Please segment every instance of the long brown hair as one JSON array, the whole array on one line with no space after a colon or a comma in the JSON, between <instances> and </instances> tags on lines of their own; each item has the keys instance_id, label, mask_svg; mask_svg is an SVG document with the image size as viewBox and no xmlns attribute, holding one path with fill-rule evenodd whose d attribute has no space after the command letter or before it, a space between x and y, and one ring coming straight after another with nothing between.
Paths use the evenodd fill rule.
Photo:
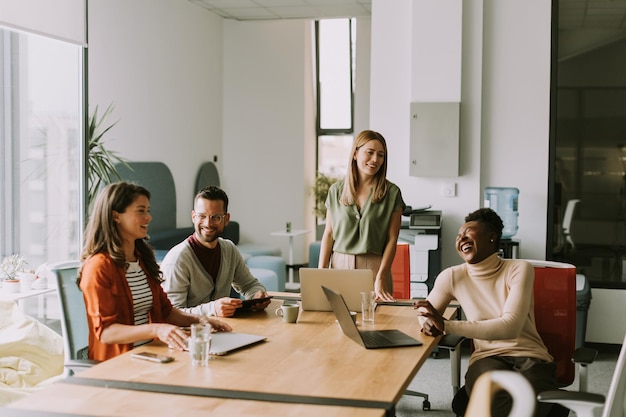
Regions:
<instances>
[{"instance_id":1,"label":"long brown hair","mask_svg":"<svg viewBox=\"0 0 626 417\"><path fill-rule=\"evenodd\" d=\"M356 190L358 187L358 167L354 157L359 148L372 140L377 140L382 144L385 155L383 162L379 170L375 176L375 183L372 198L372 203L376 203L382 200L385 196L388 190L388 184L386 178L388 154L387 145L385 139L380 133L370 130L364 130L358 134L353 143L352 148L349 156L348 167L340 200L341 203L348 206L354 204L356 200Z\"/></svg>"},{"instance_id":2,"label":"long brown hair","mask_svg":"<svg viewBox=\"0 0 626 417\"><path fill-rule=\"evenodd\" d=\"M123 213L141 194L150 200L150 192L142 186L127 182L117 182L108 185L100 192L94 203L93 209L84 234L84 242L81 257L82 264L90 257L99 253L106 253L111 257L115 264L123 268L128 268L122 244L122 238L114 222L113 211ZM135 246L146 269L147 275L159 282L161 281L161 272L153 250L144 239L136 239ZM81 266L77 282L80 283L82 272L82 265Z\"/></svg>"}]
</instances>

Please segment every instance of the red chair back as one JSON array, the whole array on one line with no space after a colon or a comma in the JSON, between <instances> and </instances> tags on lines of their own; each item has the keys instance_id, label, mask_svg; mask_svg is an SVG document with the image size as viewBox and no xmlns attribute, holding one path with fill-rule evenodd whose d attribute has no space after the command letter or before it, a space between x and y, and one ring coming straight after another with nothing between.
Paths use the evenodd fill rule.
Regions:
<instances>
[{"instance_id":1,"label":"red chair back","mask_svg":"<svg viewBox=\"0 0 626 417\"><path fill-rule=\"evenodd\" d=\"M558 262L527 260L534 266L535 272L534 295L534 310L537 329L545 344L557 365L557 380L563 387L573 383L575 376L575 365L572 360L576 342L576 269L574 265Z\"/></svg>"}]
</instances>

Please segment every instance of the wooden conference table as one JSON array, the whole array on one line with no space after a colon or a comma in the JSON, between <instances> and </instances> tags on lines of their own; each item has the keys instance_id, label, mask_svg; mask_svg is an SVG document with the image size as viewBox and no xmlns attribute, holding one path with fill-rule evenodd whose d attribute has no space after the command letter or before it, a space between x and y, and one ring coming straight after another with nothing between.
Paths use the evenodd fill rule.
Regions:
<instances>
[{"instance_id":1,"label":"wooden conference table","mask_svg":"<svg viewBox=\"0 0 626 417\"><path fill-rule=\"evenodd\" d=\"M319 407L323 407L323 415L394 416L396 404L421 366L437 345L439 339L421 335L415 311L412 307L378 306L375 325L360 326L363 330L396 328L423 342L421 347L413 347L367 350L343 334L332 312L301 312L297 323L285 323L274 312L283 302L275 298L265 311L241 313L238 317L222 319L230 324L235 332L265 335L266 341L226 355L212 357L208 367L193 367L188 353L170 350L159 341L135 349L169 355L176 359L171 363L161 364L133 359L128 353L101 363L38 393L25 400L16 401L9 406L22 409L54 411L92 415L144 415L142 407L150 407L150 416L172 415L172 405L159 407L150 397L167 394L190 410L219 409L225 411L238 410L239 415L250 409L250 415L321 415ZM121 397L132 398L136 413L122 413L102 389ZM98 410L76 403L84 394L102 406ZM456 309L450 307L445 313L448 318L453 316ZM41 404L47 397L56 401L46 401L46 408ZM62 400L63 396L73 398L72 402ZM64 394L70 386L72 394ZM78 390L88 390L81 396ZM105 414L94 414L97 410Z\"/></svg>"}]
</instances>

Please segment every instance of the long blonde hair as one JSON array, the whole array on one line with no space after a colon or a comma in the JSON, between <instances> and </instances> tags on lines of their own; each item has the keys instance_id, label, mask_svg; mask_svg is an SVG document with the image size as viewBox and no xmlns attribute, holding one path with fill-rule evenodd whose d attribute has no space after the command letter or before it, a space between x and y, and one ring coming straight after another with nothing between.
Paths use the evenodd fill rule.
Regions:
<instances>
[{"instance_id":1,"label":"long blonde hair","mask_svg":"<svg viewBox=\"0 0 626 417\"><path fill-rule=\"evenodd\" d=\"M125 268L127 264L122 244L122 237L114 223L113 210L123 214L138 196L142 195L150 199L150 192L142 186L126 182L117 182L108 185L100 192L96 200L84 234L84 242L81 257L82 263L90 257L99 253L105 253L109 255L116 265ZM147 275L160 282L161 278L161 272L152 249L144 239L136 239L135 245L146 269ZM77 281L79 284L82 273L82 264Z\"/></svg>"},{"instance_id":2,"label":"long blonde hair","mask_svg":"<svg viewBox=\"0 0 626 417\"><path fill-rule=\"evenodd\" d=\"M380 202L385 197L388 190L388 184L386 178L388 154L386 141L380 133L370 130L364 130L358 134L353 143L349 157L348 166L345 178L343 190L340 198L340 202L347 206L355 204L356 198L356 191L358 187L358 167L354 157L359 148L363 146L368 142L372 140L377 140L382 144L385 156L382 164L375 176L374 190L372 196L372 203Z\"/></svg>"}]
</instances>

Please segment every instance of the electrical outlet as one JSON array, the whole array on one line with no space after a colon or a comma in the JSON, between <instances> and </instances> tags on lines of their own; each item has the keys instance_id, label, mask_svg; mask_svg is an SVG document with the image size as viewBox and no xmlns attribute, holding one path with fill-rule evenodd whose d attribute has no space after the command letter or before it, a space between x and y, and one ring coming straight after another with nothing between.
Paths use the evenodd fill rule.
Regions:
<instances>
[{"instance_id":1,"label":"electrical outlet","mask_svg":"<svg viewBox=\"0 0 626 417\"><path fill-rule=\"evenodd\" d=\"M456 183L452 182L448 182L443 185L442 191L442 195L445 197L455 197L456 195Z\"/></svg>"}]
</instances>

